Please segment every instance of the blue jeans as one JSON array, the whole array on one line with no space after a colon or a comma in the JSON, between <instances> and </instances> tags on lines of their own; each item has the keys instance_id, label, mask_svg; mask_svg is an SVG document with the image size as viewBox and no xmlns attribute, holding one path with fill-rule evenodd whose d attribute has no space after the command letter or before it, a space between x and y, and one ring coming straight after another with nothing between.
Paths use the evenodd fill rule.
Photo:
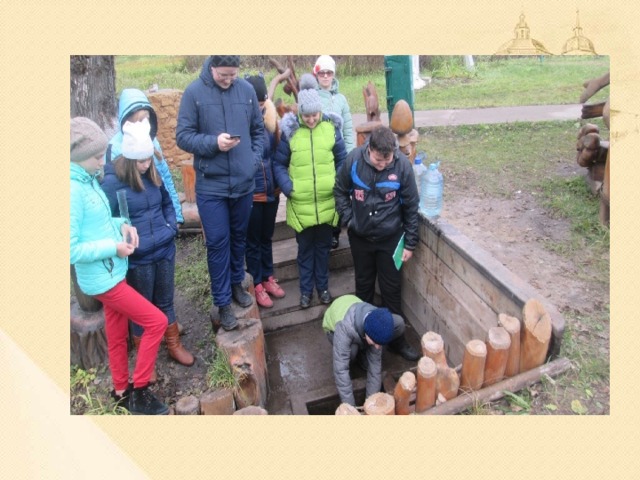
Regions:
<instances>
[{"instance_id":1,"label":"blue jeans","mask_svg":"<svg viewBox=\"0 0 640 480\"><path fill-rule=\"evenodd\" d=\"M273 263L272 240L275 227L275 222L279 201L279 197L275 201L269 202L254 202L251 212L247 233L247 240L245 253L247 270L249 274L253 277L254 284L257 285L263 281L267 281L269 277L273 275Z\"/></svg>"},{"instance_id":2,"label":"blue jeans","mask_svg":"<svg viewBox=\"0 0 640 480\"><path fill-rule=\"evenodd\" d=\"M127 273L127 283L164 313L167 317L169 325L174 323L176 319L174 307L174 285L175 255L170 259L165 259L155 263L137 266L131 269ZM144 329L132 321L132 331L135 336L142 336Z\"/></svg>"},{"instance_id":3,"label":"blue jeans","mask_svg":"<svg viewBox=\"0 0 640 480\"><path fill-rule=\"evenodd\" d=\"M314 285L319 293L328 289L329 269L329 260L331 245L333 227L328 224L322 224L307 228L296 234L296 239L298 246L297 262L298 266L300 281L300 290L301 294L312 294Z\"/></svg>"},{"instance_id":4,"label":"blue jeans","mask_svg":"<svg viewBox=\"0 0 640 480\"><path fill-rule=\"evenodd\" d=\"M237 198L218 197L210 195L196 194L196 201L206 240L208 268L214 305L220 307L232 304L231 284L240 284L245 278L244 260L247 231L253 200L253 192L244 196Z\"/></svg>"}]
</instances>

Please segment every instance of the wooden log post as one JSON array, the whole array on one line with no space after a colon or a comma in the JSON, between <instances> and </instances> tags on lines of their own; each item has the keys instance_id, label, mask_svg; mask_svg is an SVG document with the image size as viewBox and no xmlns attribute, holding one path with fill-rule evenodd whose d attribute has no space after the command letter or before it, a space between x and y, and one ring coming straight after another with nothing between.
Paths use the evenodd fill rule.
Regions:
<instances>
[{"instance_id":1,"label":"wooden log post","mask_svg":"<svg viewBox=\"0 0 640 480\"><path fill-rule=\"evenodd\" d=\"M536 383L545 375L551 377L555 377L563 373L570 368L571 362L565 358L559 358L541 366L494 384L470 395L463 395L459 396L454 399L433 407L420 413L424 415L451 415L459 413L471 407L477 403L484 403L498 400L503 397L505 391L516 392Z\"/></svg>"},{"instance_id":2,"label":"wooden log post","mask_svg":"<svg viewBox=\"0 0 640 480\"><path fill-rule=\"evenodd\" d=\"M535 299L529 299L525 304L523 308L523 322L524 326L521 335L520 370L522 372L532 369L544 363L549 347L552 331L552 326L550 317L540 302Z\"/></svg>"},{"instance_id":3,"label":"wooden log post","mask_svg":"<svg viewBox=\"0 0 640 480\"><path fill-rule=\"evenodd\" d=\"M102 303L94 297L86 294L80 289L77 282L77 278L74 266L70 264L70 274L72 282L74 288L74 292L79 308L85 312L90 313L96 312L102 309Z\"/></svg>"},{"instance_id":4,"label":"wooden log post","mask_svg":"<svg viewBox=\"0 0 640 480\"><path fill-rule=\"evenodd\" d=\"M200 409L202 415L232 415L235 410L234 395L232 389L223 388L207 390L200 398Z\"/></svg>"},{"instance_id":5,"label":"wooden log post","mask_svg":"<svg viewBox=\"0 0 640 480\"><path fill-rule=\"evenodd\" d=\"M190 395L189 396L181 398L176 402L175 409L175 415L200 415L200 403L197 397Z\"/></svg>"},{"instance_id":6,"label":"wooden log post","mask_svg":"<svg viewBox=\"0 0 640 480\"><path fill-rule=\"evenodd\" d=\"M374 393L364 401L364 411L366 415L395 415L395 402L393 396L382 392Z\"/></svg>"},{"instance_id":7,"label":"wooden log post","mask_svg":"<svg viewBox=\"0 0 640 480\"><path fill-rule=\"evenodd\" d=\"M412 413L410 403L412 393L415 392L416 386L416 375L409 371L402 374L394 390L395 411L395 415L408 415Z\"/></svg>"},{"instance_id":8,"label":"wooden log post","mask_svg":"<svg viewBox=\"0 0 640 480\"><path fill-rule=\"evenodd\" d=\"M485 365L483 387L491 385L503 379L510 348L511 340L509 333L502 327L497 326L489 329L486 342L487 355Z\"/></svg>"},{"instance_id":9,"label":"wooden log post","mask_svg":"<svg viewBox=\"0 0 640 480\"><path fill-rule=\"evenodd\" d=\"M240 386L234 394L237 408L243 408L250 405L258 405L264 407L267 401L268 389L268 381L266 363L264 335L261 322L257 319L239 319L239 328L231 331L220 329L215 339L217 346L226 352L231 366L238 373Z\"/></svg>"},{"instance_id":10,"label":"wooden log post","mask_svg":"<svg viewBox=\"0 0 640 480\"><path fill-rule=\"evenodd\" d=\"M442 396L444 399L449 400L457 396L460 385L460 378L457 373L456 370L450 367L437 367L436 388L436 392L438 396Z\"/></svg>"},{"instance_id":11,"label":"wooden log post","mask_svg":"<svg viewBox=\"0 0 640 480\"><path fill-rule=\"evenodd\" d=\"M601 202L599 216L600 221L604 226L609 226L610 222L610 149L608 149L607 152L604 175L600 196Z\"/></svg>"},{"instance_id":12,"label":"wooden log post","mask_svg":"<svg viewBox=\"0 0 640 480\"><path fill-rule=\"evenodd\" d=\"M70 363L78 366L86 370L95 367L108 363L108 349L106 335L104 327L104 313L102 309L92 312L87 312L82 309L76 299L72 298L70 305Z\"/></svg>"},{"instance_id":13,"label":"wooden log post","mask_svg":"<svg viewBox=\"0 0 640 480\"><path fill-rule=\"evenodd\" d=\"M335 415L360 415L360 413L355 407L351 405L346 403L341 403L335 412Z\"/></svg>"},{"instance_id":14,"label":"wooden log post","mask_svg":"<svg viewBox=\"0 0 640 480\"><path fill-rule=\"evenodd\" d=\"M476 339L472 339L466 345L463 360L460 384L460 389L464 391L475 390L479 390L482 386L484 379L484 371L486 360L487 351L485 343Z\"/></svg>"},{"instance_id":15,"label":"wooden log post","mask_svg":"<svg viewBox=\"0 0 640 480\"><path fill-rule=\"evenodd\" d=\"M498 317L498 324L504 328L508 332L511 341L506 365L504 374L507 378L518 374L520 370L520 338L521 324L520 320L514 317L501 313Z\"/></svg>"},{"instance_id":16,"label":"wooden log post","mask_svg":"<svg viewBox=\"0 0 640 480\"><path fill-rule=\"evenodd\" d=\"M188 160L184 160L180 163L180 167L181 171L185 196L185 201L189 203L196 203L195 192L195 171L193 165L193 158Z\"/></svg>"},{"instance_id":17,"label":"wooden log post","mask_svg":"<svg viewBox=\"0 0 640 480\"><path fill-rule=\"evenodd\" d=\"M248 406L237 410L232 414L235 415L268 415L268 411L263 408L256 406Z\"/></svg>"},{"instance_id":18,"label":"wooden log post","mask_svg":"<svg viewBox=\"0 0 640 480\"><path fill-rule=\"evenodd\" d=\"M438 367L446 367L448 366L444 350L444 346L442 338L439 334L428 330L421 338L421 344L423 355L432 359Z\"/></svg>"},{"instance_id":19,"label":"wooden log post","mask_svg":"<svg viewBox=\"0 0 640 480\"><path fill-rule=\"evenodd\" d=\"M415 410L417 412L421 412L431 407L435 404L436 396L436 389L437 367L435 362L430 358L424 355L419 361L417 367L417 380Z\"/></svg>"}]
</instances>

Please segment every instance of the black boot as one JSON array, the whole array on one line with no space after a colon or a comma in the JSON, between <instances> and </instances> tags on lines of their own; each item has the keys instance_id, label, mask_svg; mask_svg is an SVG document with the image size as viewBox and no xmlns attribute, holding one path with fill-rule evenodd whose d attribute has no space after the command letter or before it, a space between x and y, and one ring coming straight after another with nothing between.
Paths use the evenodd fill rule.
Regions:
<instances>
[{"instance_id":1,"label":"black boot","mask_svg":"<svg viewBox=\"0 0 640 480\"><path fill-rule=\"evenodd\" d=\"M253 297L243 288L241 284L235 284L231 286L232 290L232 297L241 307L245 308L251 306L253 302Z\"/></svg>"},{"instance_id":2,"label":"black boot","mask_svg":"<svg viewBox=\"0 0 640 480\"><path fill-rule=\"evenodd\" d=\"M115 407L120 407L128 410L129 404L129 399L131 392L133 388L133 384L130 382L124 392L120 395L115 394L115 389L111 390L110 394L115 403Z\"/></svg>"},{"instance_id":3,"label":"black boot","mask_svg":"<svg viewBox=\"0 0 640 480\"><path fill-rule=\"evenodd\" d=\"M220 322L223 329L229 331L236 329L239 325L230 305L219 307Z\"/></svg>"},{"instance_id":4,"label":"black boot","mask_svg":"<svg viewBox=\"0 0 640 480\"><path fill-rule=\"evenodd\" d=\"M156 398L151 391L150 392L147 385L146 387L133 388L129 398L129 410L132 415L167 415L169 411L168 406Z\"/></svg>"},{"instance_id":5,"label":"black boot","mask_svg":"<svg viewBox=\"0 0 640 480\"><path fill-rule=\"evenodd\" d=\"M408 343L404 336L404 335L392 341L388 344L389 350L400 355L406 360L411 361L415 361L419 360L420 356Z\"/></svg>"}]
</instances>

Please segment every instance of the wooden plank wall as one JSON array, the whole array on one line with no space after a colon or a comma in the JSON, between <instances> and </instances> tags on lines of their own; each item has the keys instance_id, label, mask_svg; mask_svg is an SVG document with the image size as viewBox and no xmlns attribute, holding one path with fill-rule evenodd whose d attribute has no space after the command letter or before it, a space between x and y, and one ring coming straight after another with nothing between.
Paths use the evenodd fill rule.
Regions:
<instances>
[{"instance_id":1,"label":"wooden plank wall","mask_svg":"<svg viewBox=\"0 0 640 480\"><path fill-rule=\"evenodd\" d=\"M554 306L539 296L535 290L507 269L487 252L475 244L442 219L434 224L421 216L420 233L420 243L414 252L413 259L403 266L402 292L403 310L407 318L419 335L423 335L426 331L435 331L443 337L448 361L451 366L461 364L465 346L470 339L485 340L488 329L497 325L498 313L504 313L521 319L523 305L530 298L538 298L550 315L553 323L553 335L550 353L553 357L558 354L564 330L564 319Z\"/></svg>"}]
</instances>

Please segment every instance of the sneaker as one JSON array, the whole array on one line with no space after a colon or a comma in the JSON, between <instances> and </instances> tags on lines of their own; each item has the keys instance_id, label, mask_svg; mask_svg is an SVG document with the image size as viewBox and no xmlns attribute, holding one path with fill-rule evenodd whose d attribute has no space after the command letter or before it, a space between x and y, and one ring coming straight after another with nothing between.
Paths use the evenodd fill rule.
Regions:
<instances>
[{"instance_id":1,"label":"sneaker","mask_svg":"<svg viewBox=\"0 0 640 480\"><path fill-rule=\"evenodd\" d=\"M241 284L232 285L232 297L241 307L245 308L251 306L253 302L253 297L243 288Z\"/></svg>"},{"instance_id":2,"label":"sneaker","mask_svg":"<svg viewBox=\"0 0 640 480\"><path fill-rule=\"evenodd\" d=\"M335 236L335 234L332 239L331 245L331 249L337 249L339 245L339 236Z\"/></svg>"},{"instance_id":3,"label":"sneaker","mask_svg":"<svg viewBox=\"0 0 640 480\"><path fill-rule=\"evenodd\" d=\"M305 309L309 307L310 307L311 301L311 294L302 294L300 300L300 304L301 308Z\"/></svg>"},{"instance_id":4,"label":"sneaker","mask_svg":"<svg viewBox=\"0 0 640 480\"><path fill-rule=\"evenodd\" d=\"M133 384L130 382L124 392L120 395L115 394L115 389L110 391L110 395L115 403L115 407L120 407L128 410L129 404L129 399L131 392L133 388Z\"/></svg>"},{"instance_id":5,"label":"sneaker","mask_svg":"<svg viewBox=\"0 0 640 480\"><path fill-rule=\"evenodd\" d=\"M259 306L266 308L270 308L273 307L273 303L268 294L266 290L261 283L255 286L255 290L256 300Z\"/></svg>"},{"instance_id":6,"label":"sneaker","mask_svg":"<svg viewBox=\"0 0 640 480\"><path fill-rule=\"evenodd\" d=\"M239 326L236 318L232 310L231 304L225 306L219 307L220 324L224 330L229 331L236 329Z\"/></svg>"},{"instance_id":7,"label":"sneaker","mask_svg":"<svg viewBox=\"0 0 640 480\"><path fill-rule=\"evenodd\" d=\"M149 390L148 386L138 388L133 388L129 398L129 410L132 415L167 415L169 411L168 406L157 399L153 393Z\"/></svg>"},{"instance_id":8,"label":"sneaker","mask_svg":"<svg viewBox=\"0 0 640 480\"><path fill-rule=\"evenodd\" d=\"M271 295L276 298L282 298L286 295L284 290L278 285L277 280L273 276L269 276L268 281L263 281L261 285L267 293Z\"/></svg>"},{"instance_id":9,"label":"sneaker","mask_svg":"<svg viewBox=\"0 0 640 480\"><path fill-rule=\"evenodd\" d=\"M330 304L332 301L333 300L331 295L329 291L327 290L325 290L321 292L319 296L322 304Z\"/></svg>"}]
</instances>

